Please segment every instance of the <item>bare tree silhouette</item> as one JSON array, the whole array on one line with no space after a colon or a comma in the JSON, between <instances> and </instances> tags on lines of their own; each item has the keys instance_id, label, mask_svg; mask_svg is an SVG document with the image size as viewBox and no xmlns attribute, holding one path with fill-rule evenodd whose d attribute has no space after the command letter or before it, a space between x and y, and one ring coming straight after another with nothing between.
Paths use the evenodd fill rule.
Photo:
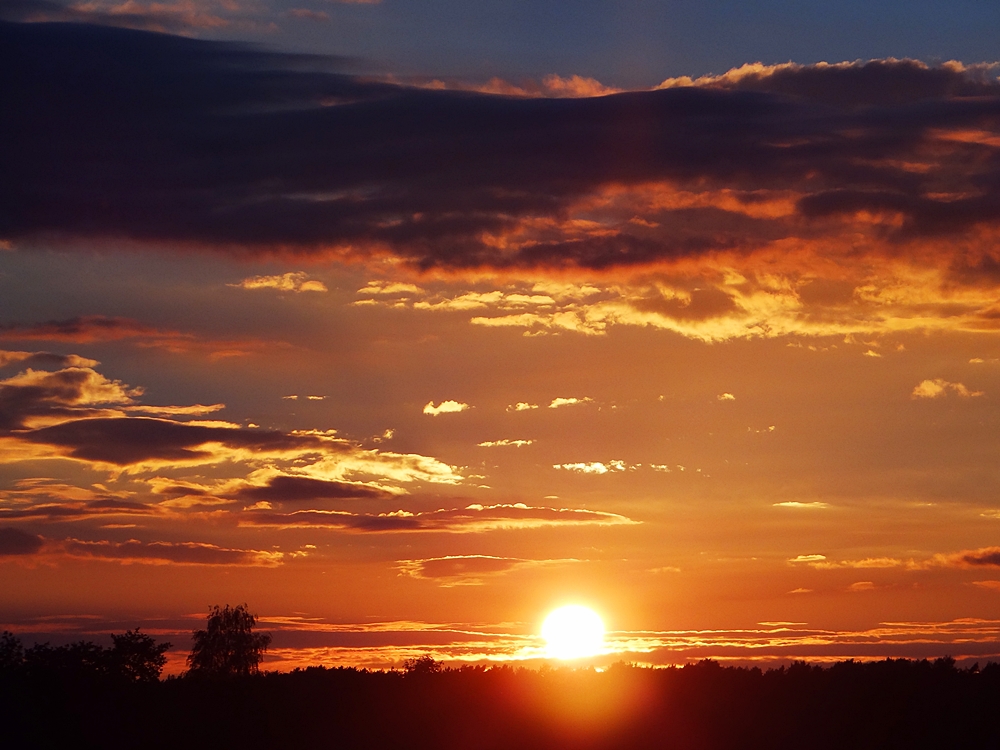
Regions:
<instances>
[{"instance_id":1,"label":"bare tree silhouette","mask_svg":"<svg viewBox=\"0 0 1000 750\"><path fill-rule=\"evenodd\" d=\"M227 604L223 609L216 605L209 610L206 629L193 632L194 645L187 661L192 675L220 677L252 675L259 672L259 665L271 641L270 634L252 632L258 618L249 612L246 604L231 607Z\"/></svg>"}]
</instances>

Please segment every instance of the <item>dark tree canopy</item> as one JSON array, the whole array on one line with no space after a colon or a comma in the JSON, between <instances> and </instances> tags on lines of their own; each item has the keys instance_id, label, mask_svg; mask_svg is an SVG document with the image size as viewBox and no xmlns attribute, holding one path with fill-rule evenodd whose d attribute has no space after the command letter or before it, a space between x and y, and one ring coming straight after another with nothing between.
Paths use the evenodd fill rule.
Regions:
<instances>
[{"instance_id":1,"label":"dark tree canopy","mask_svg":"<svg viewBox=\"0 0 1000 750\"><path fill-rule=\"evenodd\" d=\"M194 644L188 662L191 672L197 675L223 677L255 674L259 672L259 665L271 641L270 634L253 632L257 618L248 611L246 604L231 607L227 604L223 609L217 605L210 609L206 629L195 631L193 635Z\"/></svg>"},{"instance_id":2,"label":"dark tree canopy","mask_svg":"<svg viewBox=\"0 0 1000 750\"><path fill-rule=\"evenodd\" d=\"M156 682L166 662L165 652L169 650L172 644L168 643L157 644L153 638L141 633L138 628L119 635L112 634L113 643L112 656L118 673L129 680L139 682Z\"/></svg>"},{"instance_id":3,"label":"dark tree canopy","mask_svg":"<svg viewBox=\"0 0 1000 750\"><path fill-rule=\"evenodd\" d=\"M155 640L137 628L120 635L112 634L113 646L108 649L89 641L80 641L60 646L53 646L48 643L40 643L25 649L19 638L6 630L0 635L0 674L19 675L41 680L92 679L106 679L129 682L157 682L166 663L165 652L172 648L170 643L157 644Z\"/></svg>"}]
</instances>

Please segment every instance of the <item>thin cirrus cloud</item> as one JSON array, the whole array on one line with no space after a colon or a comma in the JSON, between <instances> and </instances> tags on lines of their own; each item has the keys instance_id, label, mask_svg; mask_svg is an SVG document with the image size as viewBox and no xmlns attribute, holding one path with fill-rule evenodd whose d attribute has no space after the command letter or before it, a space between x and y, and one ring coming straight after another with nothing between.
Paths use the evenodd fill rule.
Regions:
<instances>
[{"instance_id":1,"label":"thin cirrus cloud","mask_svg":"<svg viewBox=\"0 0 1000 750\"><path fill-rule=\"evenodd\" d=\"M575 559L555 560L542 560L484 555L449 555L447 556L410 560L398 560L396 565L401 574L415 579L432 580L444 587L470 585L482 585L485 579L521 570L549 566L576 563L581 561Z\"/></svg>"},{"instance_id":2,"label":"thin cirrus cloud","mask_svg":"<svg viewBox=\"0 0 1000 750\"><path fill-rule=\"evenodd\" d=\"M0 556L26 556L44 555L48 557L68 557L111 561L127 564L132 563L190 565L268 566L280 565L286 556L283 552L238 549L222 547L213 544L196 542L143 542L133 539L122 542L104 541L87 541L71 538L62 540L48 539L27 533L15 528L0 528Z\"/></svg>"},{"instance_id":3,"label":"thin cirrus cloud","mask_svg":"<svg viewBox=\"0 0 1000 750\"><path fill-rule=\"evenodd\" d=\"M210 31L234 27L246 30L265 27L245 5L227 0L176 0L172 2L138 2L134 0L103 2L99 0L64 4L47 0L19 0L5 4L0 11L0 20L82 23L142 30L185 34L200 31Z\"/></svg>"},{"instance_id":4,"label":"thin cirrus cloud","mask_svg":"<svg viewBox=\"0 0 1000 750\"><path fill-rule=\"evenodd\" d=\"M913 571L937 568L970 569L988 567L1000 567L1000 546L963 550L949 554L939 553L923 560L894 558L886 556L841 560L831 560L821 554L804 554L788 560L789 564L806 564L819 570L853 569L876 569L899 568Z\"/></svg>"},{"instance_id":5,"label":"thin cirrus cloud","mask_svg":"<svg viewBox=\"0 0 1000 750\"><path fill-rule=\"evenodd\" d=\"M245 355L284 344L250 339L222 340L205 339L192 333L158 328L127 318L96 315L88 315L61 320L30 324L12 324L0 325L0 340L15 341L55 341L82 344L127 340L140 347L161 349L175 354L202 353L213 359Z\"/></svg>"},{"instance_id":6,"label":"thin cirrus cloud","mask_svg":"<svg viewBox=\"0 0 1000 750\"><path fill-rule=\"evenodd\" d=\"M624 516L607 512L568 508L534 507L521 503L507 504L502 503L493 505L471 504L466 507L420 512L402 510L383 513L358 513L336 510L305 510L288 513L272 513L265 510L249 510L241 515L240 526L282 528L324 528L363 533L424 532L474 533L510 529L526 529L559 526L595 525L600 526L630 525L638 522Z\"/></svg>"}]
</instances>

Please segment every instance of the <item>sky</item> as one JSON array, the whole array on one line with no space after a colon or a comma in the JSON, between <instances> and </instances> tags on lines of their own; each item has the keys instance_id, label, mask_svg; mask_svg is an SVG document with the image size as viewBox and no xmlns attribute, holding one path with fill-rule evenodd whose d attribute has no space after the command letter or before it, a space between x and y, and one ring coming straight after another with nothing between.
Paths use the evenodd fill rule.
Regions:
<instances>
[{"instance_id":1,"label":"sky","mask_svg":"<svg viewBox=\"0 0 1000 750\"><path fill-rule=\"evenodd\" d=\"M424 653L449 662L543 661L542 618L563 603L592 607L609 628L601 661L666 665L709 657L740 663L952 655L963 663L1000 658L1000 407L1000 68L991 49L1000 10L992 3L576 3L433 3L47 2L6 0L0 10L0 436L0 625L29 641L99 639L135 626L175 644L170 669L177 671L210 605L247 603L274 638L266 668L324 663L389 668Z\"/></svg>"}]
</instances>

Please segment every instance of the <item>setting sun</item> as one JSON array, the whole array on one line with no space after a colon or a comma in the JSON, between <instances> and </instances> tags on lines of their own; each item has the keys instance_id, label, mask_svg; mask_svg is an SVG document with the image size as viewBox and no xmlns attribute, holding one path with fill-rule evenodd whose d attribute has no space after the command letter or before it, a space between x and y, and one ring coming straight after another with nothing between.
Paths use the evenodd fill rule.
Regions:
<instances>
[{"instance_id":1,"label":"setting sun","mask_svg":"<svg viewBox=\"0 0 1000 750\"><path fill-rule=\"evenodd\" d=\"M546 649L549 656L560 659L572 659L592 656L602 652L604 645L604 625L597 613L586 607L579 605L568 605L556 609L547 616L542 626L542 635L546 642Z\"/></svg>"}]
</instances>

